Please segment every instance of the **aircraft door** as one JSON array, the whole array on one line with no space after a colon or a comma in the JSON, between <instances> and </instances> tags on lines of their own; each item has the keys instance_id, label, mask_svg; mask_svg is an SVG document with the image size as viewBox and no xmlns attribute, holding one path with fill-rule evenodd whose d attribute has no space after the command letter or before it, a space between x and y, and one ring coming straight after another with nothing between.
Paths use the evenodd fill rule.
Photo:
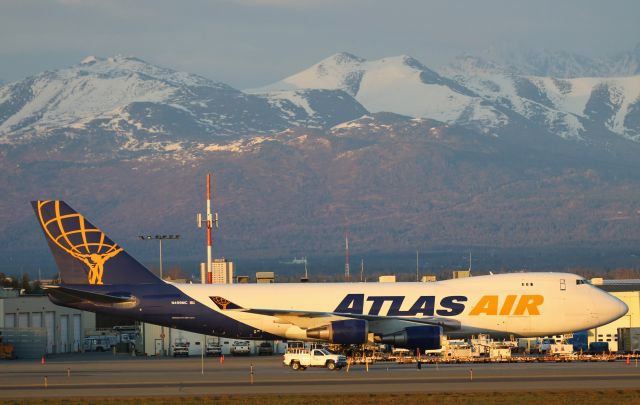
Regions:
<instances>
[{"instance_id":1,"label":"aircraft door","mask_svg":"<svg viewBox=\"0 0 640 405\"><path fill-rule=\"evenodd\" d=\"M565 279L560 279L560 290L562 291L566 291L566 283Z\"/></svg>"}]
</instances>

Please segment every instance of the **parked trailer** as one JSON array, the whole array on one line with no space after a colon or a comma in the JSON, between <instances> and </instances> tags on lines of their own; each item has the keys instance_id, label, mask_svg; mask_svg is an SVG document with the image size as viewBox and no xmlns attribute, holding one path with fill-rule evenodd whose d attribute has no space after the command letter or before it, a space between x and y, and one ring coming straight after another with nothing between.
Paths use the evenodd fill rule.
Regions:
<instances>
[{"instance_id":1,"label":"parked trailer","mask_svg":"<svg viewBox=\"0 0 640 405\"><path fill-rule=\"evenodd\" d=\"M618 328L618 351L625 353L635 353L640 352L640 327L634 327L632 328Z\"/></svg>"}]
</instances>

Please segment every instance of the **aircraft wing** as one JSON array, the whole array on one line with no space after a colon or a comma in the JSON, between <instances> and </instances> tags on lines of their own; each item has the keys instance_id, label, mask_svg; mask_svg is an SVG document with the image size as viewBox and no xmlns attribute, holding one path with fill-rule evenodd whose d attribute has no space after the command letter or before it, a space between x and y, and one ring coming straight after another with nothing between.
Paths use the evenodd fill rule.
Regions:
<instances>
[{"instance_id":1,"label":"aircraft wing","mask_svg":"<svg viewBox=\"0 0 640 405\"><path fill-rule=\"evenodd\" d=\"M323 323L327 323L334 320L355 319L359 319L379 323L402 321L417 324L439 326L448 331L452 331L461 329L461 325L459 321L441 317L406 317L343 313L315 311L284 310L274 309L244 308L220 296L212 296L211 299L222 311L235 312L242 312L276 317L287 323L295 324L303 328L315 327Z\"/></svg>"},{"instance_id":2,"label":"aircraft wing","mask_svg":"<svg viewBox=\"0 0 640 405\"><path fill-rule=\"evenodd\" d=\"M257 314L266 315L292 320L295 324L295 318L305 319L316 318L321 318L360 319L372 322L401 321L427 325L440 326L445 330L451 331L460 329L461 325L459 321L440 317L409 317L387 316L360 314L341 313L329 312L300 311L290 310L255 309L242 309L246 312Z\"/></svg>"}]
</instances>

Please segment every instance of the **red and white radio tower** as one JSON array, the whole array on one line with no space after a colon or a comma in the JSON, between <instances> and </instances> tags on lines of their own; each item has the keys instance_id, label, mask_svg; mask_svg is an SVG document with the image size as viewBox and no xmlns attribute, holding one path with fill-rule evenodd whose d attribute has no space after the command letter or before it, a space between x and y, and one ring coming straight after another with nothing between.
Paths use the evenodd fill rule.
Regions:
<instances>
[{"instance_id":1,"label":"red and white radio tower","mask_svg":"<svg viewBox=\"0 0 640 405\"><path fill-rule=\"evenodd\" d=\"M207 174L206 181L206 216L204 220L202 218L202 214L197 214L197 224L199 228L204 224L206 224L207 240L207 253L206 276L204 279L208 283L212 283L213 274L211 266L212 262L212 227L218 228L218 213L213 214L211 213L212 201L212 189L211 185L212 179L212 174Z\"/></svg>"}]
</instances>

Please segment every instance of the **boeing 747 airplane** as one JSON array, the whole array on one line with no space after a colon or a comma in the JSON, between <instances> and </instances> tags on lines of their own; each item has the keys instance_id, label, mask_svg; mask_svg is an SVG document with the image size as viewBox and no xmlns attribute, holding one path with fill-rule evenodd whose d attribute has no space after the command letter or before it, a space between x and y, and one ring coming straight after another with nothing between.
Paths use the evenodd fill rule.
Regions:
<instances>
[{"instance_id":1,"label":"boeing 747 airplane","mask_svg":"<svg viewBox=\"0 0 640 405\"><path fill-rule=\"evenodd\" d=\"M608 323L624 315L629 310L622 301L595 287L582 277L566 273L517 273L481 276L428 283L365 283L239 284L180 284L163 281L130 256L118 245L63 201L50 200L31 202L61 274L64 283L45 287L51 301L59 305L95 312L132 318L136 320L194 332L231 338L275 340L290 339L349 344L358 344L370 341L392 344L396 346L429 350L440 348L440 336L463 337L486 332L494 337L516 336L525 337L561 334L594 328Z\"/></svg>"}]
</instances>

